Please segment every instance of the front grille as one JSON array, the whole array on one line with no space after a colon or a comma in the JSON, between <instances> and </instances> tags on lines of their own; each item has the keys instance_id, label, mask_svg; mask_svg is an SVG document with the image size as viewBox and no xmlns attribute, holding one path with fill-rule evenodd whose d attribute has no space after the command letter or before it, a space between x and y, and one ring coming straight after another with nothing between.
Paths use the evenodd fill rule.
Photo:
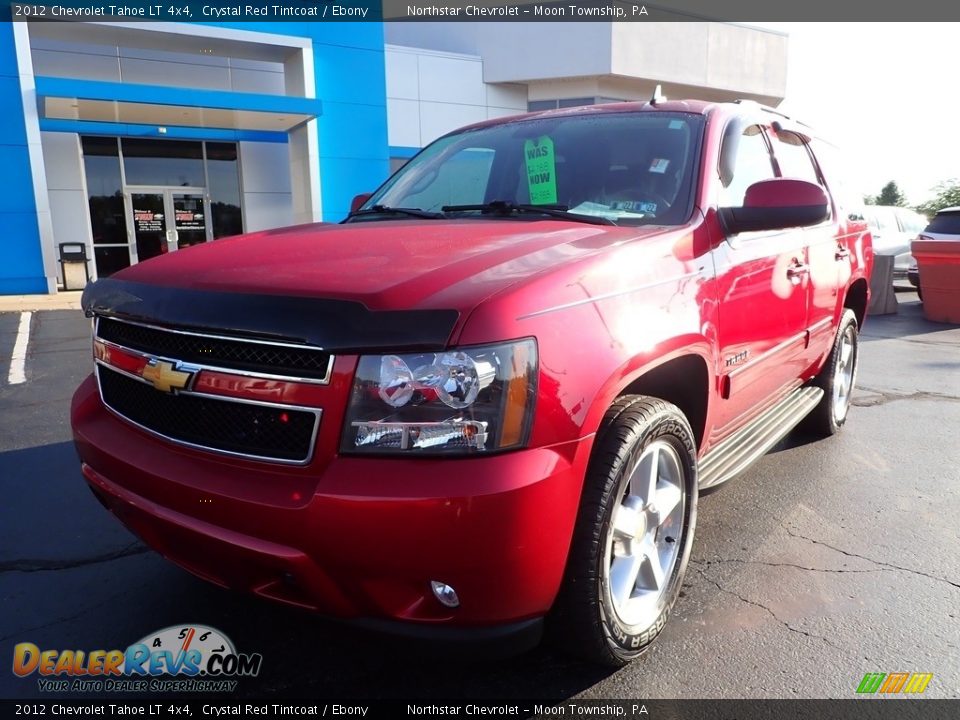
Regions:
<instances>
[{"instance_id":1,"label":"front grille","mask_svg":"<svg viewBox=\"0 0 960 720\"><path fill-rule=\"evenodd\" d=\"M146 429L173 440L209 449L265 459L304 463L310 459L318 416L313 412L275 406L225 400L185 393L169 394L158 391L150 386L99 364L97 372L104 403L115 412Z\"/></svg>"},{"instance_id":2,"label":"front grille","mask_svg":"<svg viewBox=\"0 0 960 720\"><path fill-rule=\"evenodd\" d=\"M100 317L97 326L97 335L103 340L152 355L176 359L188 363L262 374L327 381L332 354L317 348L288 346L173 331Z\"/></svg>"}]
</instances>

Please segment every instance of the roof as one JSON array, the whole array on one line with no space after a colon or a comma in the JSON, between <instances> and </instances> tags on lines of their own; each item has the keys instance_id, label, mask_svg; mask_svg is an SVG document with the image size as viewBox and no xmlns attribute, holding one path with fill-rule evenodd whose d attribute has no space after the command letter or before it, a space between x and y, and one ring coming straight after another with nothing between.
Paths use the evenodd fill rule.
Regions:
<instances>
[{"instance_id":1,"label":"roof","mask_svg":"<svg viewBox=\"0 0 960 720\"><path fill-rule=\"evenodd\" d=\"M713 109L721 106L736 107L730 103L716 103L698 100L658 101L655 106L648 102L630 101L580 106L523 113L511 116L488 119L459 128L448 134L505 124L516 121L541 118L551 118L626 112L680 112L706 115Z\"/></svg>"}]
</instances>

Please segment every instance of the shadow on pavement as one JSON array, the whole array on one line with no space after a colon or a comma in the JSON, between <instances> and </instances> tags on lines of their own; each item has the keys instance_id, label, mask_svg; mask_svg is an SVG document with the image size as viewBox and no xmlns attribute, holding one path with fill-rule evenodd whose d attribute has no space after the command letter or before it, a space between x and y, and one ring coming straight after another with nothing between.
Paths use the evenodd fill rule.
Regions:
<instances>
[{"instance_id":1,"label":"shadow on pavement","mask_svg":"<svg viewBox=\"0 0 960 720\"><path fill-rule=\"evenodd\" d=\"M865 342L898 338L908 336L932 336L945 331L960 329L960 325L928 321L924 316L922 304L913 292L898 293L898 313L884 315L867 315L860 339ZM939 338L924 338L940 342ZM957 342L960 338L953 336L953 342ZM944 338L943 342L949 342L949 338Z\"/></svg>"},{"instance_id":2,"label":"shadow on pavement","mask_svg":"<svg viewBox=\"0 0 960 720\"><path fill-rule=\"evenodd\" d=\"M363 698L527 698L562 699L583 691L611 673L569 660L543 648L513 658L495 650L476 651L464 646L414 642L387 637L209 585L150 551L95 500L82 478L71 442L63 442L0 453L0 490L5 500L0 506L0 595L6 607L0 621L0 658L9 663L15 643L32 642L45 649L123 649L148 634L174 624L204 624L220 629L232 639L240 652L260 652L265 660L259 677L242 680L237 690L238 696L329 696ZM22 679L0 672L0 697L38 697L36 677Z\"/></svg>"}]
</instances>

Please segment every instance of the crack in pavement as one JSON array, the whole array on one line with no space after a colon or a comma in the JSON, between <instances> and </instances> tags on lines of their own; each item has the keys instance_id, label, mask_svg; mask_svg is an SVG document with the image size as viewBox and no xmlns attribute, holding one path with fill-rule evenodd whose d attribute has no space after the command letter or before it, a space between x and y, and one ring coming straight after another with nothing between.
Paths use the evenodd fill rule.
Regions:
<instances>
[{"instance_id":1,"label":"crack in pavement","mask_svg":"<svg viewBox=\"0 0 960 720\"><path fill-rule=\"evenodd\" d=\"M813 544L825 547L848 557L859 559L890 570L908 573L947 584L960 590L960 583L946 578L886 562L848 551L830 544L826 542L809 537L793 530L788 526L787 522L766 508L757 505L753 506L775 520L789 536L804 540Z\"/></svg>"},{"instance_id":2,"label":"crack in pavement","mask_svg":"<svg viewBox=\"0 0 960 720\"><path fill-rule=\"evenodd\" d=\"M735 563L767 566L772 567L790 567L805 571L827 573L867 573L892 572L893 570L888 568L866 569L841 569L819 568L805 566L793 563L758 561L760 560L749 560L737 558L716 558L711 560L705 559L696 560L691 558L690 562L706 565L707 566L728 563Z\"/></svg>"},{"instance_id":3,"label":"crack in pavement","mask_svg":"<svg viewBox=\"0 0 960 720\"><path fill-rule=\"evenodd\" d=\"M142 554L150 552L150 548L139 542L135 542L127 546L112 552L88 558L81 558L74 560L54 560L32 559L22 560L0 563L0 574L11 572L22 572L27 573L71 569L96 564L108 562L123 558Z\"/></svg>"},{"instance_id":4,"label":"crack in pavement","mask_svg":"<svg viewBox=\"0 0 960 720\"><path fill-rule=\"evenodd\" d=\"M818 640L837 650L847 653L849 649L831 642L828 638L823 636L814 634L796 627L779 617L772 609L765 605L750 599L737 592L724 587L720 582L708 576L704 570L699 567L695 567L698 573L707 581L713 585L721 592L737 598L743 603L760 608L768 614L778 623L791 632L802 635L811 639ZM691 559L689 562L695 565L700 564L696 561Z\"/></svg>"},{"instance_id":5,"label":"crack in pavement","mask_svg":"<svg viewBox=\"0 0 960 720\"><path fill-rule=\"evenodd\" d=\"M941 577L913 569L878 560L844 550L825 542L808 537L792 530L787 526L785 522L777 518L784 530L792 537L802 539L817 545L823 546L846 556L863 560L885 568L889 568L896 571L905 572L930 579L947 584L957 589L960 589L960 583Z\"/></svg>"},{"instance_id":6,"label":"crack in pavement","mask_svg":"<svg viewBox=\"0 0 960 720\"><path fill-rule=\"evenodd\" d=\"M39 625L19 630L13 633L0 638L0 643L4 642L42 630L70 621L74 620L102 607L106 605L113 605L117 603L117 595L115 594L102 601L81 610L73 614L48 621ZM125 595L127 592L121 592L120 595Z\"/></svg>"},{"instance_id":7,"label":"crack in pavement","mask_svg":"<svg viewBox=\"0 0 960 720\"><path fill-rule=\"evenodd\" d=\"M857 390L872 394L878 397L855 397L851 400L851 404L858 407L874 407L901 400L928 400L952 402L960 402L960 397L943 393L938 393L926 391L918 391L911 393L900 393L859 386Z\"/></svg>"}]
</instances>

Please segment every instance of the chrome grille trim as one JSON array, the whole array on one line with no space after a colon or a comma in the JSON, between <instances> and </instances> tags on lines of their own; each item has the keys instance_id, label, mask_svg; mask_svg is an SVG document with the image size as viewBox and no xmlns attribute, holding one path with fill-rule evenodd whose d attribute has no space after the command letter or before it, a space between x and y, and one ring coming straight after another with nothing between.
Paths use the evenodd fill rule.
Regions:
<instances>
[{"instance_id":1,"label":"chrome grille trim","mask_svg":"<svg viewBox=\"0 0 960 720\"><path fill-rule=\"evenodd\" d=\"M174 444L220 455L264 462L298 466L305 466L312 461L317 441L319 426L323 411L319 408L266 402L206 393L195 392L191 390L178 390L177 394L192 396L218 401L267 407L273 409L288 410L312 414L314 418L310 441L306 456L302 459L295 460L231 451L198 444L171 437L139 423L110 406L104 397L100 377L101 367L153 388L153 384L138 375L126 371L95 358L95 372L99 397L105 408L117 417L149 434Z\"/></svg>"},{"instance_id":2,"label":"chrome grille trim","mask_svg":"<svg viewBox=\"0 0 960 720\"><path fill-rule=\"evenodd\" d=\"M108 321L141 327L159 332L225 341L295 349L323 351L323 348L311 345L252 339L240 337L173 329L111 316L107 316ZM249 370L230 368L190 361L187 364L200 369L248 377L300 383L325 385L329 384L335 359L334 354L330 354L324 378L307 378L290 374L265 373ZM182 360L131 348L99 337L99 328L100 316L95 316L94 339L105 344L142 357L155 358L172 362L182 362Z\"/></svg>"}]
</instances>

